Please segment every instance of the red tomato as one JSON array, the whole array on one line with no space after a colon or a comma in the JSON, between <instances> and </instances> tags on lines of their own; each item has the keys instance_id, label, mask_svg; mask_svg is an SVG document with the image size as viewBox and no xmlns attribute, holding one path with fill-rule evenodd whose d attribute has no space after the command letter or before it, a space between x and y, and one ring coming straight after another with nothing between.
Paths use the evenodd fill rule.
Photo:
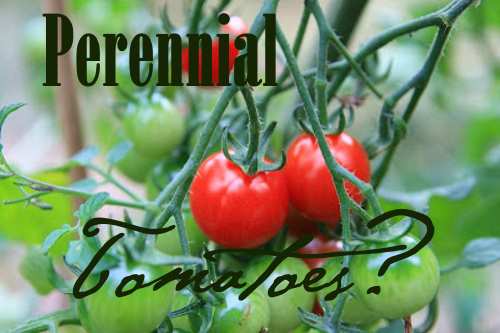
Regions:
<instances>
[{"instance_id":1,"label":"red tomato","mask_svg":"<svg viewBox=\"0 0 500 333\"><path fill-rule=\"evenodd\" d=\"M323 316L324 314L324 312L318 300L316 299L313 310L313 313L318 314L316 315Z\"/></svg>"},{"instance_id":2,"label":"red tomato","mask_svg":"<svg viewBox=\"0 0 500 333\"><path fill-rule=\"evenodd\" d=\"M228 65L230 71L233 69L236 57L238 56L239 51L235 45L234 38L241 34L247 33L248 29L241 18L232 16L228 24L221 27L221 33L226 33L230 35ZM212 83L216 86L219 82L219 43L218 39L214 37L212 44ZM182 68L185 73L189 73L189 51L187 47L182 50ZM202 63L202 55L200 49L199 55L198 75L201 83Z\"/></svg>"},{"instance_id":3,"label":"red tomato","mask_svg":"<svg viewBox=\"0 0 500 333\"><path fill-rule=\"evenodd\" d=\"M306 217L335 226L340 219L340 206L338 196L334 184L315 137L309 134L301 134L294 140L288 150L285 171L291 204ZM327 135L326 139L331 152L338 163L365 182L369 182L371 177L369 158L362 145L346 133L342 133L338 135ZM363 200L362 194L351 182L345 182L345 188L349 196L359 203Z\"/></svg>"},{"instance_id":4,"label":"red tomato","mask_svg":"<svg viewBox=\"0 0 500 333\"><path fill-rule=\"evenodd\" d=\"M309 243L304 247L297 251L302 254L316 254L323 253L336 252L342 248L341 242L332 239L328 239L321 235L318 235ZM303 258L304 261L309 267L311 269L322 267L325 262L328 258Z\"/></svg>"},{"instance_id":5,"label":"red tomato","mask_svg":"<svg viewBox=\"0 0 500 333\"><path fill-rule=\"evenodd\" d=\"M290 235L299 237L303 235L315 235L320 233L319 229L316 223L300 214L294 207L290 206L286 221L287 226L288 224Z\"/></svg>"},{"instance_id":6,"label":"red tomato","mask_svg":"<svg viewBox=\"0 0 500 333\"><path fill-rule=\"evenodd\" d=\"M190 191L191 210L196 221L204 233L213 241L227 248L250 248L260 246L276 235L283 226L288 210L288 196L285 176L282 171L262 172L251 176L247 175L235 164L227 159L221 151L212 155L203 162L195 176Z\"/></svg>"}]
</instances>

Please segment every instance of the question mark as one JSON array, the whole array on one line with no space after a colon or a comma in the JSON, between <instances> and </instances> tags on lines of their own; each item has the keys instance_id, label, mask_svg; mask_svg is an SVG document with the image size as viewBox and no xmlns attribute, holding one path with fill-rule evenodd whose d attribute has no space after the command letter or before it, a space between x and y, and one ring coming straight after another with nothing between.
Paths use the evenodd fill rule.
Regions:
<instances>
[{"instance_id":1,"label":"question mark","mask_svg":"<svg viewBox=\"0 0 500 333\"><path fill-rule=\"evenodd\" d=\"M404 216L412 218L420 222L425 225L426 229L424 237L412 248L402 253L390 257L385 260L378 271L378 276L381 277L386 273L390 265L399 261L406 259L416 253L430 242L434 234L434 226L429 216L422 213L407 209L395 209L382 214L369 221L367 225L370 229L380 224L390 218L397 216ZM380 292L380 286L374 286L367 289L367 294L373 293L378 295Z\"/></svg>"}]
</instances>

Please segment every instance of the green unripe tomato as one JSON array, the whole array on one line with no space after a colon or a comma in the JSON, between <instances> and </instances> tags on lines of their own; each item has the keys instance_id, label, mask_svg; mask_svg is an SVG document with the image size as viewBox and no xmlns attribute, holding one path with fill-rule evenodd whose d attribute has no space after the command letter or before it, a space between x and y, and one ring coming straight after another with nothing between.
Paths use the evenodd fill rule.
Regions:
<instances>
[{"instance_id":1,"label":"green unripe tomato","mask_svg":"<svg viewBox=\"0 0 500 333\"><path fill-rule=\"evenodd\" d=\"M265 328L269 327L271 317L269 304L267 298L261 291L257 290L248 296L245 300L241 301L238 298L238 294L231 290L225 293L225 303L216 308L215 315L212 326L209 333L258 333L263 332Z\"/></svg>"},{"instance_id":2,"label":"green unripe tomato","mask_svg":"<svg viewBox=\"0 0 500 333\"><path fill-rule=\"evenodd\" d=\"M435 296L438 290L440 278L439 264L431 248L425 247L417 253L408 258L393 263L382 277L378 277L378 271L383 262L388 258L397 254L396 252L355 256L352 260L350 269L355 291L361 302L387 319L394 319L403 318L412 314L429 304ZM406 244L408 250L417 244L417 240L409 235L398 240L384 244L385 247ZM381 287L379 295L366 293L369 288L376 285ZM361 250L380 248L381 244L367 244L359 249Z\"/></svg>"},{"instance_id":3,"label":"green unripe tomato","mask_svg":"<svg viewBox=\"0 0 500 333\"><path fill-rule=\"evenodd\" d=\"M185 131L185 121L184 117L175 107L170 101L159 94L154 94L149 101L142 101L137 104L131 105L124 120L125 130L126 134L133 143L136 150L143 155L152 158L158 158L167 157L174 149L178 145L182 142Z\"/></svg>"},{"instance_id":4,"label":"green unripe tomato","mask_svg":"<svg viewBox=\"0 0 500 333\"><path fill-rule=\"evenodd\" d=\"M379 314L373 311L364 304L354 292L353 294L351 288L348 292L349 294L344 305L340 320L351 325L364 326L372 324L381 318ZM338 258L332 258L322 267L328 272L328 276L335 276L342 268L342 259ZM335 289L337 286L335 285L330 288L321 289L318 293L318 296L322 299L324 299L328 293ZM340 295L333 300L328 302L334 307Z\"/></svg>"},{"instance_id":5,"label":"green unripe tomato","mask_svg":"<svg viewBox=\"0 0 500 333\"><path fill-rule=\"evenodd\" d=\"M288 258L278 266L270 276L266 279L262 285L265 294L268 300L271 312L271 321L269 327L269 332L288 332L300 325L300 320L298 314L299 307L307 311L311 311L313 307L316 295L300 287L288 290L286 293L275 297L269 297L267 292L273 283L275 278L284 274L297 275L297 283L301 282L309 271L308 267L302 260L295 258ZM267 268L273 259L265 258L250 264L250 268L246 270L245 281L255 281ZM285 281L275 289L280 290L287 286Z\"/></svg>"},{"instance_id":6,"label":"green unripe tomato","mask_svg":"<svg viewBox=\"0 0 500 333\"><path fill-rule=\"evenodd\" d=\"M137 152L134 147L128 151L128 152L121 160L117 162L116 167L120 172L133 181L141 183L145 182L148 175L157 163L159 162L158 159L151 158Z\"/></svg>"},{"instance_id":7,"label":"green unripe tomato","mask_svg":"<svg viewBox=\"0 0 500 333\"><path fill-rule=\"evenodd\" d=\"M43 254L38 248L30 248L22 259L19 270L24 279L28 281L38 294L43 295L48 294L55 289L50 281L50 276L55 273L53 269L51 258Z\"/></svg>"},{"instance_id":8,"label":"green unripe tomato","mask_svg":"<svg viewBox=\"0 0 500 333\"><path fill-rule=\"evenodd\" d=\"M149 282L159 277L166 272L155 267L149 266L141 265L127 268L123 267L112 269L108 278L104 285L95 293L88 296L83 299L88 321L86 329L89 333L128 333L151 332L160 325L171 308L171 305L174 294L175 285L170 283L155 291L152 286L147 287L135 290L132 294L122 297L115 296L115 290L123 278L132 274L144 274L144 283ZM130 282L124 289L132 288L135 282ZM95 285L96 281L91 281L95 283L89 283L89 288Z\"/></svg>"},{"instance_id":9,"label":"green unripe tomato","mask_svg":"<svg viewBox=\"0 0 500 333\"><path fill-rule=\"evenodd\" d=\"M198 226L193 217L190 213L186 213L188 214L184 214L185 220L185 224L187 236L190 247L191 253L196 255L200 253L207 239L203 233ZM169 255L183 255L180 240L178 235L178 231L175 229L170 232L158 235L157 240L157 246L159 250ZM172 220L171 223L175 223Z\"/></svg>"}]
</instances>

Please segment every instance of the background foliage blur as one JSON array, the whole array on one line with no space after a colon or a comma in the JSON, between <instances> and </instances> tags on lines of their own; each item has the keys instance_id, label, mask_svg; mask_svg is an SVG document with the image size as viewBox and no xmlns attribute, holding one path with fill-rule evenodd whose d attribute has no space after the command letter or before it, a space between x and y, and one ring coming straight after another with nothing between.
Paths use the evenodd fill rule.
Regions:
<instances>
[{"instance_id":1,"label":"background foliage blur","mask_svg":"<svg viewBox=\"0 0 500 333\"><path fill-rule=\"evenodd\" d=\"M436 224L436 234L433 244L443 266L451 264L469 239L487 236L500 237L500 39L500 1L486 0L479 6L466 13L457 26L436 74L413 119L404 142L399 149L381 192L387 207L415 206L426 209ZM28 106L13 115L7 124L2 137L7 156L21 169L31 172L60 164L65 159L55 112L52 89L41 86L44 79L44 25L40 3L26 0L10 1L1 0L0 5L3 50L0 56L0 105L24 100ZM59 209L46 213L32 207L0 206L0 332L34 313L45 313L61 305L62 301L53 295L38 297L22 280L17 269L25 244L40 243L50 230L72 220L70 203L65 197L53 196L51 203ZM500 269L494 266L480 271L459 271L442 282L442 309L436 332L500 332L500 319L497 314L500 309ZM78 35L82 32L101 33L124 32L129 35L147 30L151 24L159 24L158 15L163 2L131 0L67 0L68 10ZM447 2L442 0L371 0L350 48L354 50L366 39L387 27L432 11ZM391 67L389 80L385 82L386 88L398 86L412 75L424 60L434 32L427 30L399 39L380 52L381 68ZM105 118L110 114L110 92L100 87L79 90L86 143L98 143L98 128L106 128ZM363 140L374 130L380 105L378 101L370 100L356 114L356 124L351 131ZM300 15L301 0L286 0L280 5L278 20L285 21L289 36L293 34ZM230 10L250 23L260 2L234 1ZM273 118L280 119L291 109L289 94L273 106ZM182 22L183 4L178 1L167 1L173 22ZM16 187L0 181L0 201L18 196ZM68 182L61 174L50 173L42 175L51 182ZM315 27L311 23L307 37L306 44L314 45Z\"/></svg>"}]
</instances>

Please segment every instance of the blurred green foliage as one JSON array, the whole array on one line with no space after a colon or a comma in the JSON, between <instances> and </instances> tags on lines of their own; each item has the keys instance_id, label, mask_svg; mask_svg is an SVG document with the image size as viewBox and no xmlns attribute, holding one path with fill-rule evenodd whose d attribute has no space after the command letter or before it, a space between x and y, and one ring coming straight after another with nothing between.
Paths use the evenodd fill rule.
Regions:
<instances>
[{"instance_id":1,"label":"blurred green foliage","mask_svg":"<svg viewBox=\"0 0 500 333\"><path fill-rule=\"evenodd\" d=\"M0 201L2 205L0 209L0 234L8 240L18 241L25 244L40 245L51 231L57 229L64 224L70 224L73 219L71 198L66 195L60 194L50 194L43 198L44 201L52 206L52 210L43 210L32 205L27 206L23 203L10 205L4 205L2 201L22 198L23 194L11 180L0 180ZM33 178L43 181L58 185L68 185L69 181L69 176L63 173L57 172L50 172L37 175ZM69 239L57 243L51 254L62 254L65 250Z\"/></svg>"}]
</instances>

